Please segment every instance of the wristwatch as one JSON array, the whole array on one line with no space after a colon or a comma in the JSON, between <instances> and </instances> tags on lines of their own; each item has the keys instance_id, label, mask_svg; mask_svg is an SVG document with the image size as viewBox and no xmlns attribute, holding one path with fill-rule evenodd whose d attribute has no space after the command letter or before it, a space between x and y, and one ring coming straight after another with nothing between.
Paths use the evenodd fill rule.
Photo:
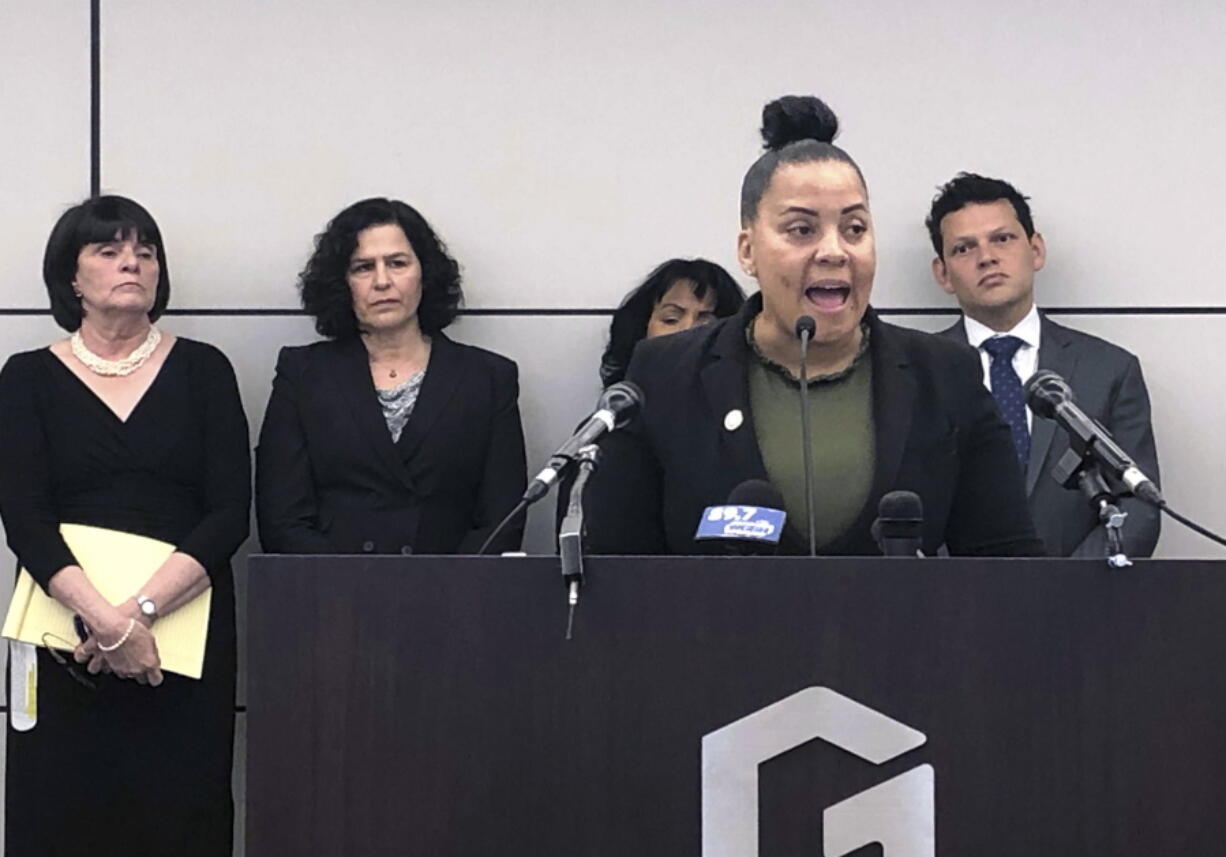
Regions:
<instances>
[{"instance_id":1,"label":"wristwatch","mask_svg":"<svg viewBox=\"0 0 1226 857\"><path fill-rule=\"evenodd\" d=\"M157 619L157 608L155 602L147 596L141 594L136 596L136 601L143 616L151 622Z\"/></svg>"}]
</instances>

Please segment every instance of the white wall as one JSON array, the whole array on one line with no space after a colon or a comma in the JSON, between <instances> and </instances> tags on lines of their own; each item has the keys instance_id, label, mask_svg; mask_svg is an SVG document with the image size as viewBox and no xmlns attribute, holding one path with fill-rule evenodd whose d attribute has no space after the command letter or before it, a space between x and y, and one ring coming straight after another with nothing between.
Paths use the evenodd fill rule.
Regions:
<instances>
[{"instance_id":1,"label":"white wall","mask_svg":"<svg viewBox=\"0 0 1226 857\"><path fill-rule=\"evenodd\" d=\"M923 216L936 186L962 168L1005 176L1029 193L1052 258L1039 283L1043 305L1086 309L1067 321L1138 352L1149 380L1167 497L1215 529L1226 530L1215 433L1226 418L1226 394L1211 379L1226 323L1219 283L1226 259L1217 213L1225 185L1226 6L1212 0L1143 4L949 0L935 8L893 0L856 3L607 0L404 3L381 0L271 2L102 0L102 187L145 202L164 227L178 309L295 308L294 275L326 220L347 203L374 193L403 197L426 213L465 267L468 307L517 310L609 307L653 265L671 255L704 255L733 268L739 181L757 152L760 106L776 94L815 92L827 98L843 120L842 144L858 159L870 184L880 252L875 302L879 307L952 307L930 279ZM89 192L89 36L87 0L4 0L0 5L0 224L0 310L45 307L39 268L43 241L57 213ZM592 403L606 320L599 317L524 315L464 317L452 332L519 360L530 462L539 463ZM252 428L258 427L278 346L314 338L306 318L189 314L166 319L166 328L221 345L237 366ZM49 318L0 315L2 351L36 347L58 335ZM1222 555L1201 538L1167 525L1158 552L1167 557ZM530 519L528 548L548 551L547 512ZM933 330L947 319L920 315L905 322ZM1216 313L1164 314L1171 307L1218 307ZM1103 309L1155 309L1115 316Z\"/></svg>"}]
</instances>

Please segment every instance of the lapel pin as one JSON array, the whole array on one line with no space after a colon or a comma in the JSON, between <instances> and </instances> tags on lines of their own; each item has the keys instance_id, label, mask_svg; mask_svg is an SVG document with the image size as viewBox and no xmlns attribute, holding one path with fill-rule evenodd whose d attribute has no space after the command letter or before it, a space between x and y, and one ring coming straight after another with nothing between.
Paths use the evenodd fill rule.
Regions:
<instances>
[{"instance_id":1,"label":"lapel pin","mask_svg":"<svg viewBox=\"0 0 1226 857\"><path fill-rule=\"evenodd\" d=\"M741 409L732 409L724 416L724 426L727 431L734 431L742 425L744 418Z\"/></svg>"}]
</instances>

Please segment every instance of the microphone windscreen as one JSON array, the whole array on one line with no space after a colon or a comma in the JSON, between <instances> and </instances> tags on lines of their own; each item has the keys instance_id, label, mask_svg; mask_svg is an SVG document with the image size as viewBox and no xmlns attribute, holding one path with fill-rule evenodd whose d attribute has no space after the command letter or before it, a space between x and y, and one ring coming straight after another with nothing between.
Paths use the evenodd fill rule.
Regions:
<instances>
[{"instance_id":1,"label":"microphone windscreen","mask_svg":"<svg viewBox=\"0 0 1226 857\"><path fill-rule=\"evenodd\" d=\"M777 488L767 481L758 479L752 479L741 482L728 495L727 505L749 506L783 510L784 502L781 494Z\"/></svg>"},{"instance_id":2,"label":"microphone windscreen","mask_svg":"<svg viewBox=\"0 0 1226 857\"><path fill-rule=\"evenodd\" d=\"M1054 418L1057 407L1065 402L1072 401L1074 397L1071 389L1065 380L1058 374L1049 370L1038 370L1025 382L1025 392L1026 402L1033 412L1042 417L1049 419Z\"/></svg>"},{"instance_id":3,"label":"microphone windscreen","mask_svg":"<svg viewBox=\"0 0 1226 857\"><path fill-rule=\"evenodd\" d=\"M802 315L797 319L794 330L798 338L807 333L811 339L816 329L816 321L810 316L806 315Z\"/></svg>"},{"instance_id":4,"label":"microphone windscreen","mask_svg":"<svg viewBox=\"0 0 1226 857\"><path fill-rule=\"evenodd\" d=\"M883 521L908 521L923 522L923 507L921 498L914 492L900 490L890 492L884 495L879 503L879 519Z\"/></svg>"},{"instance_id":5,"label":"microphone windscreen","mask_svg":"<svg viewBox=\"0 0 1226 857\"><path fill-rule=\"evenodd\" d=\"M923 512L922 501L916 493L908 491L893 491L884 495L879 503L879 514L870 531L885 557L910 557L923 556L920 552L923 538Z\"/></svg>"},{"instance_id":6,"label":"microphone windscreen","mask_svg":"<svg viewBox=\"0 0 1226 857\"><path fill-rule=\"evenodd\" d=\"M644 402L644 394L639 386L629 381L621 381L611 385L602 392L598 404L598 408L610 411L614 416L615 428L621 428L636 417Z\"/></svg>"}]
</instances>

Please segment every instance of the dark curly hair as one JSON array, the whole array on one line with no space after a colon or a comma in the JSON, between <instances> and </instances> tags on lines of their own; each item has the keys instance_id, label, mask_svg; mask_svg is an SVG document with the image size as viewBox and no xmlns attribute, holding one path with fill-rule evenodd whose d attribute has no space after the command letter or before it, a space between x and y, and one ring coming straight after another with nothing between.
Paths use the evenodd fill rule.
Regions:
<instances>
[{"instance_id":1,"label":"dark curly hair","mask_svg":"<svg viewBox=\"0 0 1226 857\"><path fill-rule=\"evenodd\" d=\"M346 274L361 231L373 226L395 224L402 229L421 265L422 293L417 315L422 334L431 335L447 327L456 317L463 298L459 265L449 254L444 243L418 211L402 201L378 197L363 200L348 207L335 216L315 239L315 249L299 276L298 285L304 310L315 318L315 328L321 336L334 339L357 335L359 330Z\"/></svg>"},{"instance_id":2,"label":"dark curly hair","mask_svg":"<svg viewBox=\"0 0 1226 857\"><path fill-rule=\"evenodd\" d=\"M832 143L839 131L838 117L822 100L814 96L784 96L769 103L763 108L761 132L766 150L747 171L742 184L740 211L742 225L746 226L756 219L758 206L776 170L783 164L838 161L852 166L867 190L867 184L859 167L847 152Z\"/></svg>"},{"instance_id":3,"label":"dark curly hair","mask_svg":"<svg viewBox=\"0 0 1226 857\"><path fill-rule=\"evenodd\" d=\"M150 321L157 321L168 304L170 293L169 271L160 230L147 209L132 200L118 195L106 195L89 199L70 208L60 217L50 233L43 260L43 276L50 300L51 313L57 325L70 332L78 330L82 322L83 312L80 299L75 293L72 283L76 276L80 251L88 244L112 242L118 237L136 236L138 243L151 245L155 248L159 267L159 276L154 303L148 314Z\"/></svg>"},{"instance_id":4,"label":"dark curly hair","mask_svg":"<svg viewBox=\"0 0 1226 857\"><path fill-rule=\"evenodd\" d=\"M645 337L649 320L656 306L678 280L688 280L694 284L693 295L702 301L710 291L715 297L714 315L721 318L736 314L746 299L740 287L723 267L705 259L697 258L691 260L671 259L654 269L643 283L628 294L614 314L610 325L609 342L602 356L600 371L601 381L606 387L623 379L636 344Z\"/></svg>"},{"instance_id":5,"label":"dark curly hair","mask_svg":"<svg viewBox=\"0 0 1226 857\"><path fill-rule=\"evenodd\" d=\"M929 215L925 222L933 246L938 258L943 258L943 237L941 231L941 222L944 217L971 204L987 204L1006 199L1011 205L1028 239L1033 238L1035 231L1032 215L1026 197L1006 181L967 172L961 172L940 188L932 203Z\"/></svg>"}]
</instances>

